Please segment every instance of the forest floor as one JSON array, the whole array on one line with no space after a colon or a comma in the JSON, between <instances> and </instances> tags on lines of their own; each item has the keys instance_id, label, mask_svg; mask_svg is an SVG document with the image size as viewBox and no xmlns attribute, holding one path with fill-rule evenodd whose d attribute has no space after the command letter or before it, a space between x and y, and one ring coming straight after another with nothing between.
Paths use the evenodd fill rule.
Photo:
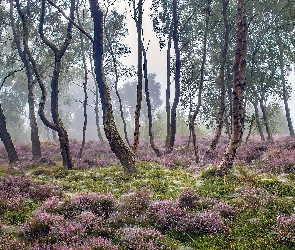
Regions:
<instances>
[{"instance_id":1,"label":"forest floor","mask_svg":"<svg viewBox=\"0 0 295 250\"><path fill-rule=\"evenodd\" d=\"M4 147L0 147L0 249L6 250L37 249L72 250L101 249L127 249L142 250L175 249L183 250L200 249L295 249L295 140L289 137L277 137L275 142L261 142L252 140L238 149L236 162L226 177L216 177L213 173L228 143L227 139L222 138L218 147L205 164L200 166L194 163L193 150L187 144L188 137L179 137L176 142L175 149L171 154L156 158L147 142L141 144L137 154L138 164L138 173L128 176L124 175L123 170L108 146L92 141L87 142L82 159L77 157L81 142L74 140L70 142L76 169L69 171L62 168L58 145L53 142L42 142L43 158L37 162L31 162L30 145L26 143L20 143L16 145L20 160L19 164L9 165ZM204 153L210 142L208 138L198 138L200 156Z\"/></svg>"}]
</instances>

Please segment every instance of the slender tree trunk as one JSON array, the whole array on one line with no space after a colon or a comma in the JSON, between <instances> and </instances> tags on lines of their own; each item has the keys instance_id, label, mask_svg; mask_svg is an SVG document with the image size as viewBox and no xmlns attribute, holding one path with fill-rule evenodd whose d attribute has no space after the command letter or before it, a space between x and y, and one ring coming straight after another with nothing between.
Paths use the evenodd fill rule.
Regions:
<instances>
[{"instance_id":1,"label":"slender tree trunk","mask_svg":"<svg viewBox=\"0 0 295 250\"><path fill-rule=\"evenodd\" d=\"M15 149L10 135L7 129L6 119L2 108L1 103L0 104L0 137L3 143L8 154L9 161L10 163L14 163L18 161L18 158L17 153Z\"/></svg>"},{"instance_id":2,"label":"slender tree trunk","mask_svg":"<svg viewBox=\"0 0 295 250\"><path fill-rule=\"evenodd\" d=\"M175 94L173 103L171 109L171 115L170 132L169 145L167 151L167 153L172 152L174 145L176 133L176 116L177 112L176 112L180 97L180 71L181 63L180 56L178 26L178 13L177 0L173 0L172 2L173 10L173 32L172 36L174 44L175 56L176 57L175 62Z\"/></svg>"},{"instance_id":3,"label":"slender tree trunk","mask_svg":"<svg viewBox=\"0 0 295 250\"><path fill-rule=\"evenodd\" d=\"M254 109L256 120L255 118L256 122L256 123L258 130L260 136L262 141L265 141L265 139L262 127L260 122L258 106L258 100L257 95L258 94L254 93L255 102L254 103Z\"/></svg>"},{"instance_id":4,"label":"slender tree trunk","mask_svg":"<svg viewBox=\"0 0 295 250\"><path fill-rule=\"evenodd\" d=\"M83 90L84 94L83 109L84 119L82 133L82 143L79 152L78 157L81 158L82 158L84 148L86 139L87 119L87 101L88 97L87 92L88 74L86 61L85 50L84 41L82 33L80 31L80 36L81 48L83 65L84 73L84 77ZM79 1L77 1L76 9L77 19L78 23L80 27L82 26L81 21L79 15Z\"/></svg>"},{"instance_id":5,"label":"slender tree trunk","mask_svg":"<svg viewBox=\"0 0 295 250\"><path fill-rule=\"evenodd\" d=\"M95 85L95 109L94 107L95 114L95 118L97 133L98 137L100 141L100 143L104 144L104 140L100 129L99 114L99 90L97 82ZM90 56L90 60L91 68L92 75L94 79L94 81L96 81L95 76L96 78L93 65L93 56Z\"/></svg>"},{"instance_id":6,"label":"slender tree trunk","mask_svg":"<svg viewBox=\"0 0 295 250\"><path fill-rule=\"evenodd\" d=\"M267 140L273 141L273 139L271 131L269 125L267 116L266 111L264 104L264 90L262 90L261 97L259 100L260 108L262 112L262 115L264 123L266 130L267 136Z\"/></svg>"},{"instance_id":7,"label":"slender tree trunk","mask_svg":"<svg viewBox=\"0 0 295 250\"><path fill-rule=\"evenodd\" d=\"M227 93L229 101L229 115L227 116L228 124L230 128L230 133L228 133L229 137L229 139L231 138L232 130L232 109L233 105L232 96L232 77L230 67L229 61L227 64Z\"/></svg>"},{"instance_id":8,"label":"slender tree trunk","mask_svg":"<svg viewBox=\"0 0 295 250\"><path fill-rule=\"evenodd\" d=\"M244 91L246 84L246 71L247 49L247 34L248 28L244 6L244 0L238 0L237 32L236 43L236 50L233 67L233 112L232 116L233 122L233 130L230 142L221 162L218 167L215 174L218 175L225 175L228 169L232 167L236 152L239 145L240 139L243 132L243 125L242 127L244 116L243 118L244 98Z\"/></svg>"},{"instance_id":9,"label":"slender tree trunk","mask_svg":"<svg viewBox=\"0 0 295 250\"><path fill-rule=\"evenodd\" d=\"M224 120L225 118L226 128L226 132L228 136L229 141L231 137L231 130L229 118L228 112L225 112L225 116Z\"/></svg>"},{"instance_id":10,"label":"slender tree trunk","mask_svg":"<svg viewBox=\"0 0 295 250\"><path fill-rule=\"evenodd\" d=\"M255 114L253 113L250 124L248 134L246 137L245 141L245 145L247 145L249 139L251 134L255 118Z\"/></svg>"},{"instance_id":11,"label":"slender tree trunk","mask_svg":"<svg viewBox=\"0 0 295 250\"><path fill-rule=\"evenodd\" d=\"M282 41L280 36L278 34L277 39L277 40L279 47L279 56L280 68L282 87L283 93L283 97L284 105L286 116L288 126L290 135L291 137L295 138L295 134L291 118L290 111L288 103L288 95L286 87L285 73L284 66L283 50L282 45Z\"/></svg>"},{"instance_id":12,"label":"slender tree trunk","mask_svg":"<svg viewBox=\"0 0 295 250\"><path fill-rule=\"evenodd\" d=\"M138 45L137 43L138 49L138 69L137 76L138 74L137 94L137 99L135 112L134 121L135 122L134 129L134 140L132 148L133 152L135 153L139 144L140 128L140 115L142 99L143 82L142 61L142 0L139 0L138 3L137 14L138 12L138 16L136 19L136 15L135 13L134 17L136 21L138 40Z\"/></svg>"},{"instance_id":13,"label":"slender tree trunk","mask_svg":"<svg viewBox=\"0 0 295 250\"><path fill-rule=\"evenodd\" d=\"M115 90L117 98L118 98L119 104L120 115L123 123L123 127L124 135L126 141L129 147L131 148L131 145L128 137L126 120L125 119L123 109L122 101L118 90L118 86L119 76L117 68L117 62L112 46L110 38L105 26L105 30L107 41L108 41L108 45L112 59L115 73Z\"/></svg>"},{"instance_id":14,"label":"slender tree trunk","mask_svg":"<svg viewBox=\"0 0 295 250\"><path fill-rule=\"evenodd\" d=\"M210 7L211 1L208 1L206 8L205 21L205 28L203 40L203 46L202 61L200 71L200 80L198 90L198 102L190 121L190 128L192 136L195 158L195 162L198 163L199 161L199 157L198 146L196 141L195 124L195 120L199 112L201 105L202 99L202 95L204 80L204 76L205 66L207 54L207 39L208 35L209 25Z\"/></svg>"},{"instance_id":15,"label":"slender tree trunk","mask_svg":"<svg viewBox=\"0 0 295 250\"><path fill-rule=\"evenodd\" d=\"M137 172L134 153L125 145L117 130L116 125L114 119L111 101L110 92L107 84L105 80L103 69L103 14L98 4L98 0L89 0L91 12L93 20L94 26L94 35L93 54L95 69L96 79L100 94L101 101L103 113L104 130L109 143L112 150L115 153L122 165L126 174L131 174Z\"/></svg>"},{"instance_id":16,"label":"slender tree trunk","mask_svg":"<svg viewBox=\"0 0 295 250\"><path fill-rule=\"evenodd\" d=\"M166 75L167 80L166 85L166 127L167 134L166 135L166 144L165 142L166 151L168 152L170 142L171 132L171 110L170 105L171 85L171 74L170 70L171 58L171 51L172 29L172 24L169 33L167 50L166 59L166 71L167 77Z\"/></svg>"},{"instance_id":17,"label":"slender tree trunk","mask_svg":"<svg viewBox=\"0 0 295 250\"><path fill-rule=\"evenodd\" d=\"M28 94L29 116L31 132L32 152L32 156L33 160L41 158L41 145L39 137L39 133L35 111L35 103L33 90L34 90L33 76L31 66L24 48L28 47L29 30L27 17L29 13L26 15L21 11L19 1L16 1L18 13L22 20L23 29L22 36L22 40L24 49L22 49L21 44L21 40L19 35L16 30L14 18L13 13L13 2L14 1L10 0L10 14L13 33L14 37L14 41L16 45L19 55L25 67L28 85ZM27 11L29 11L29 0L27 3Z\"/></svg>"},{"instance_id":18,"label":"slender tree trunk","mask_svg":"<svg viewBox=\"0 0 295 250\"><path fill-rule=\"evenodd\" d=\"M157 156L158 157L160 157L162 155L160 151L156 146L154 142L153 125L152 110L150 98L149 87L148 82L147 63L147 57L145 49L143 43L142 44L142 48L144 59L144 64L143 71L144 69L145 87L145 91L146 101L148 112L148 127L150 142L152 148Z\"/></svg>"},{"instance_id":19,"label":"slender tree trunk","mask_svg":"<svg viewBox=\"0 0 295 250\"><path fill-rule=\"evenodd\" d=\"M218 143L221 134L224 121L224 117L226 100L226 92L225 71L225 67L227 59L227 54L229 42L230 27L229 26L227 15L227 9L229 1L230 0L223 0L223 17L225 29L224 34L224 44L221 53L222 59L220 69L219 77L221 86L220 93L220 104L218 116L217 127L215 131L215 134L208 149L205 153L203 159L206 160L210 154L210 153L214 151Z\"/></svg>"}]
</instances>

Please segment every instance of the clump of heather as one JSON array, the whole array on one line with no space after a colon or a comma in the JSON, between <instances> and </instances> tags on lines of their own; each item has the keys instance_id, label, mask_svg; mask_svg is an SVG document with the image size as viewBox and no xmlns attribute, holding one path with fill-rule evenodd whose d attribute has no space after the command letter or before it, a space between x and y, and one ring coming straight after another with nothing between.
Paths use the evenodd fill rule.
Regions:
<instances>
[{"instance_id":1,"label":"clump of heather","mask_svg":"<svg viewBox=\"0 0 295 250\"><path fill-rule=\"evenodd\" d=\"M29 220L19 227L19 235L29 242L33 240L38 240L41 242L45 241L45 242L50 240L49 235L51 231L51 227L56 223L60 223L61 225L65 221L63 216L54 215L44 212L40 211L36 211L29 219Z\"/></svg>"},{"instance_id":2,"label":"clump of heather","mask_svg":"<svg viewBox=\"0 0 295 250\"><path fill-rule=\"evenodd\" d=\"M131 217L135 218L143 214L147 209L150 203L151 195L150 190L146 188L139 189L141 190L136 189L132 192L128 193L128 194L121 197L121 201L119 207L119 211Z\"/></svg>"},{"instance_id":3,"label":"clump of heather","mask_svg":"<svg viewBox=\"0 0 295 250\"><path fill-rule=\"evenodd\" d=\"M115 198L112 194L108 194L104 195L105 194L89 193L80 193L75 195L68 198L65 202L63 208L64 214L65 212L67 216L74 216L79 214L84 211L90 211L99 216L101 216L105 218L108 218L110 214L114 211L117 205L117 202Z\"/></svg>"},{"instance_id":4,"label":"clump of heather","mask_svg":"<svg viewBox=\"0 0 295 250\"><path fill-rule=\"evenodd\" d=\"M66 244L65 242L60 242L53 244L47 244L39 242L36 242L32 248L34 250L74 250L72 249L79 250L91 250L95 249L104 250L118 250L120 249L109 240L105 238L101 237L88 237L83 240L83 242L70 244Z\"/></svg>"},{"instance_id":5,"label":"clump of heather","mask_svg":"<svg viewBox=\"0 0 295 250\"><path fill-rule=\"evenodd\" d=\"M42 244L53 244L61 242L68 244L74 244L82 242L86 235L86 228L81 225L80 223L66 220L63 215L56 215L41 211L36 210L33 214L29 219L29 220L20 226L19 227L19 234L26 242L30 243L34 242Z\"/></svg>"},{"instance_id":6,"label":"clump of heather","mask_svg":"<svg viewBox=\"0 0 295 250\"><path fill-rule=\"evenodd\" d=\"M278 147L274 148L269 148L267 152L264 154L261 162L262 164L262 169L266 172L277 173L275 174L282 173L287 173L294 172L295 168L295 149L281 148L276 148Z\"/></svg>"},{"instance_id":7,"label":"clump of heather","mask_svg":"<svg viewBox=\"0 0 295 250\"><path fill-rule=\"evenodd\" d=\"M129 193L121 197L118 205L116 213L112 214L110 221L113 227L120 227L126 225L139 225L145 222L147 218L146 212L150 203L151 196L150 189L144 188L140 190L136 189Z\"/></svg>"},{"instance_id":8,"label":"clump of heather","mask_svg":"<svg viewBox=\"0 0 295 250\"><path fill-rule=\"evenodd\" d=\"M266 152L271 142L269 141L258 141L252 140L246 144L242 144L237 150L237 154L236 156L235 163L246 164L251 163L260 159L262 155Z\"/></svg>"},{"instance_id":9,"label":"clump of heather","mask_svg":"<svg viewBox=\"0 0 295 250\"><path fill-rule=\"evenodd\" d=\"M110 214L114 212L117 207L117 201L113 195L111 194L84 193L79 193L61 200L60 198L54 196L48 199L41 205L40 210L52 213L62 214L67 218L71 218L77 216L83 212L91 212L96 215L105 218L109 218Z\"/></svg>"},{"instance_id":10,"label":"clump of heather","mask_svg":"<svg viewBox=\"0 0 295 250\"><path fill-rule=\"evenodd\" d=\"M119 239L120 246L122 249L145 250L165 250L172 249L171 247L167 246L166 238L157 230L152 229L148 228L132 227L127 227L129 228L124 228L117 230L116 234Z\"/></svg>"},{"instance_id":11,"label":"clump of heather","mask_svg":"<svg viewBox=\"0 0 295 250\"><path fill-rule=\"evenodd\" d=\"M79 223L83 226L87 235L96 236L100 236L110 238L113 234L113 230L110 226L110 220L97 215L91 212L83 212L77 216L74 220Z\"/></svg>"},{"instance_id":12,"label":"clump of heather","mask_svg":"<svg viewBox=\"0 0 295 250\"><path fill-rule=\"evenodd\" d=\"M185 208L192 209L196 209L199 207L200 203L201 197L194 189L190 188L185 188L178 196L178 203L180 207Z\"/></svg>"},{"instance_id":13,"label":"clump of heather","mask_svg":"<svg viewBox=\"0 0 295 250\"><path fill-rule=\"evenodd\" d=\"M29 249L24 243L19 241L15 238L13 238L8 235L0 235L0 249L19 250L24 250Z\"/></svg>"},{"instance_id":14,"label":"clump of heather","mask_svg":"<svg viewBox=\"0 0 295 250\"><path fill-rule=\"evenodd\" d=\"M229 232L229 228L226 223L227 220L233 218L235 213L233 207L221 201L216 200L212 200L208 198L203 198L192 189L186 188L180 193L176 202L170 200L156 201L150 204L147 213L152 225L163 232L168 231L172 232L189 234L204 233L217 233L222 232L227 233Z\"/></svg>"},{"instance_id":15,"label":"clump of heather","mask_svg":"<svg viewBox=\"0 0 295 250\"><path fill-rule=\"evenodd\" d=\"M34 181L31 177L27 176L11 176L7 177L0 177L0 214L4 214L8 211L14 211L23 210L28 202L37 202L42 201L49 197L54 196L60 196L62 192L60 188L48 183L43 183L38 181Z\"/></svg>"},{"instance_id":16,"label":"clump of heather","mask_svg":"<svg viewBox=\"0 0 295 250\"><path fill-rule=\"evenodd\" d=\"M170 229L176 229L180 221L183 221L183 218L187 216L187 213L185 208L181 208L174 202L170 200L166 200L160 201L161 200L151 203L150 205L147 212L149 218L154 226L164 232Z\"/></svg>"},{"instance_id":17,"label":"clump of heather","mask_svg":"<svg viewBox=\"0 0 295 250\"><path fill-rule=\"evenodd\" d=\"M290 216L278 216L276 222L275 227L275 231L277 234L278 239L281 241L289 242L290 243L295 244L295 214L291 214Z\"/></svg>"}]
</instances>

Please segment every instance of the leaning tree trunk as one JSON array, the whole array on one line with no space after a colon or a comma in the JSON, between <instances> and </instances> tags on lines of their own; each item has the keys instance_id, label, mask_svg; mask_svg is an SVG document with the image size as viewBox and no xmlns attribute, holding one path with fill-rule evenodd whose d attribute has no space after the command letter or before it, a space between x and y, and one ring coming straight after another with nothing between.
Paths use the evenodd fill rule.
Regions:
<instances>
[{"instance_id":1,"label":"leaning tree trunk","mask_svg":"<svg viewBox=\"0 0 295 250\"><path fill-rule=\"evenodd\" d=\"M286 116L288 126L290 135L291 137L295 138L295 134L291 118L290 111L288 103L288 96L286 86L285 74L284 65L283 53L282 42L281 37L278 35L277 39L279 47L279 56L280 68L282 87L283 93L283 97L284 105Z\"/></svg>"},{"instance_id":2,"label":"leaning tree trunk","mask_svg":"<svg viewBox=\"0 0 295 250\"><path fill-rule=\"evenodd\" d=\"M217 175L225 175L228 169L232 167L236 152L239 145L240 139L243 132L243 123L244 91L246 84L246 69L247 47L247 34L248 28L244 6L244 0L238 0L237 30L236 41L236 51L233 66L233 109L232 107L233 130L230 142L221 162L218 167L215 173Z\"/></svg>"},{"instance_id":3,"label":"leaning tree trunk","mask_svg":"<svg viewBox=\"0 0 295 250\"><path fill-rule=\"evenodd\" d=\"M214 137L212 140L208 149L205 153L203 157L203 160L205 160L209 157L210 153L214 151L218 143L222 130L224 121L224 117L226 100L226 92L225 71L225 67L227 58L227 54L229 42L230 29L227 16L227 10L229 2L229 0L223 0L223 17L225 29L224 34L224 44L221 53L222 58L219 75L220 82L221 86L220 93L220 105L218 115L217 127L216 128Z\"/></svg>"},{"instance_id":4,"label":"leaning tree trunk","mask_svg":"<svg viewBox=\"0 0 295 250\"><path fill-rule=\"evenodd\" d=\"M132 151L126 146L118 132L114 119L111 100L110 93L109 89L104 76L103 67L103 14L101 10L98 5L98 0L89 0L90 4L90 7L94 25L94 33L93 56L95 68L96 80L99 89L102 107L103 113L103 118L104 128L105 134L109 142L111 148L118 158L123 167L126 174L131 174L137 172L137 169L135 161L135 157Z\"/></svg>"},{"instance_id":5,"label":"leaning tree trunk","mask_svg":"<svg viewBox=\"0 0 295 250\"><path fill-rule=\"evenodd\" d=\"M15 149L10 135L7 129L6 119L2 108L1 103L0 104L0 137L3 143L8 154L9 161L10 163L14 163L18 161L18 158L17 153Z\"/></svg>"},{"instance_id":6,"label":"leaning tree trunk","mask_svg":"<svg viewBox=\"0 0 295 250\"><path fill-rule=\"evenodd\" d=\"M26 71L28 86L28 97L29 113L29 117L31 132L32 152L32 156L33 160L41 158L41 143L40 143L38 127L35 112L35 103L33 90L34 90L33 76L31 66L27 55L25 49L28 45L29 31L27 16L21 10L20 5L18 0L16 2L17 10L22 21L23 30L22 35L23 49L22 49L20 36L17 32L14 19L13 12L13 2L14 1L10 0L10 16L12 27L14 39L19 55L25 67ZM29 5L28 7L29 1L27 4L27 8L29 11Z\"/></svg>"}]
</instances>

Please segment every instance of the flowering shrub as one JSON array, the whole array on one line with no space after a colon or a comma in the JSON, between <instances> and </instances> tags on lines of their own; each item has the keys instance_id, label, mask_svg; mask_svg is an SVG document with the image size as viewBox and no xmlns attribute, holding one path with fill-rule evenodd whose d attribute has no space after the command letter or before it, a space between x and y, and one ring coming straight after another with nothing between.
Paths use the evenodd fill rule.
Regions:
<instances>
[{"instance_id":1,"label":"flowering shrub","mask_svg":"<svg viewBox=\"0 0 295 250\"><path fill-rule=\"evenodd\" d=\"M81 193L76 195L72 196L64 202L63 209L64 213L68 215L69 216L74 216L84 211L90 211L99 216L103 216L105 218L109 217L110 213L112 213L115 209L117 205L117 202L115 198L112 194L102 195L95 193Z\"/></svg>"},{"instance_id":2,"label":"flowering shrub","mask_svg":"<svg viewBox=\"0 0 295 250\"><path fill-rule=\"evenodd\" d=\"M261 164L262 162L262 167L264 171L274 173L285 173L294 172L295 168L295 149L277 148L269 148L267 152L264 154Z\"/></svg>"},{"instance_id":3,"label":"flowering shrub","mask_svg":"<svg viewBox=\"0 0 295 250\"><path fill-rule=\"evenodd\" d=\"M198 206L199 208L199 202L201 198L199 194L197 194L195 190L191 188L185 188L179 195L177 200L180 207L190 209L196 209Z\"/></svg>"},{"instance_id":4,"label":"flowering shrub","mask_svg":"<svg viewBox=\"0 0 295 250\"><path fill-rule=\"evenodd\" d=\"M149 218L154 226L164 232L167 230L172 229L177 229L178 227L179 222L184 220L184 218L188 216L185 208L180 208L177 204L170 200L166 200L162 201L156 201L151 204L150 205L147 212Z\"/></svg>"},{"instance_id":5,"label":"flowering shrub","mask_svg":"<svg viewBox=\"0 0 295 250\"><path fill-rule=\"evenodd\" d=\"M14 238L9 237L9 235L1 236L0 234L0 249L7 250L5 249L14 250L24 250L28 249L23 242L21 242Z\"/></svg>"},{"instance_id":6,"label":"flowering shrub","mask_svg":"<svg viewBox=\"0 0 295 250\"><path fill-rule=\"evenodd\" d=\"M275 226L275 230L277 234L278 239L282 241L286 241L295 244L295 214L291 214L290 216L278 216L276 222Z\"/></svg>"},{"instance_id":7,"label":"flowering shrub","mask_svg":"<svg viewBox=\"0 0 295 250\"><path fill-rule=\"evenodd\" d=\"M51 227L54 223L58 223L62 224L64 223L64 219L62 216L52 215L45 212L38 211L37 210L29 220L19 227L19 235L21 236L28 241L35 240L37 239L41 241L49 241L48 237L50 233L51 229Z\"/></svg>"},{"instance_id":8,"label":"flowering shrub","mask_svg":"<svg viewBox=\"0 0 295 250\"><path fill-rule=\"evenodd\" d=\"M117 235L119 239L121 249L145 250L165 250L172 249L171 247L167 246L165 237L158 231L153 229L148 228L144 228L134 227L132 228L128 227L130 228L125 228L117 230Z\"/></svg>"},{"instance_id":9,"label":"flowering shrub","mask_svg":"<svg viewBox=\"0 0 295 250\"><path fill-rule=\"evenodd\" d=\"M118 250L120 249L116 246L109 240L105 238L101 237L89 237L85 239L84 238L83 243L79 243L67 244L61 242L53 244L46 244L38 242L36 242L32 249L37 250L92 250L96 249L101 250Z\"/></svg>"},{"instance_id":10,"label":"flowering shrub","mask_svg":"<svg viewBox=\"0 0 295 250\"><path fill-rule=\"evenodd\" d=\"M111 237L113 229L109 226L109 221L104 218L100 216L98 216L91 212L82 212L82 213L78 215L75 219L76 222L81 224L85 230L88 236L89 235L107 237Z\"/></svg>"}]
</instances>

